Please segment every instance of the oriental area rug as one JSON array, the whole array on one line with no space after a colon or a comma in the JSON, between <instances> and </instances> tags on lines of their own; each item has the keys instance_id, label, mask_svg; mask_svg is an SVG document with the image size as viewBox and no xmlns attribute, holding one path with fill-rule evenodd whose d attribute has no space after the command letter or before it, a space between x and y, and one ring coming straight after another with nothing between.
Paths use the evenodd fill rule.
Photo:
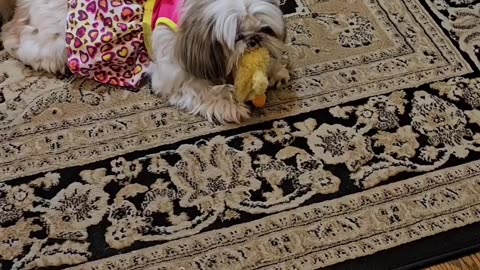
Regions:
<instances>
[{"instance_id":1,"label":"oriental area rug","mask_svg":"<svg viewBox=\"0 0 480 270\"><path fill-rule=\"evenodd\" d=\"M478 250L480 240L480 0L281 0L289 32L287 55L291 58L292 80L285 89L270 92L266 109L254 111L252 118L241 125L216 125L168 106L164 100L151 95L149 85L135 93L68 76L61 78L30 70L4 52L0 52L0 269L75 269L96 270L119 269L366 269L414 269L456 254Z\"/></svg>"}]
</instances>

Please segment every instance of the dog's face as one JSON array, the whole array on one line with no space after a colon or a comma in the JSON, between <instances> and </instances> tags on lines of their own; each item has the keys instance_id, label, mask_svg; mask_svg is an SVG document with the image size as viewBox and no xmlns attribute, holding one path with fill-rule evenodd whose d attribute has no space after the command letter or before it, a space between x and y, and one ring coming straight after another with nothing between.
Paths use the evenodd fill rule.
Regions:
<instances>
[{"instance_id":1,"label":"dog's face","mask_svg":"<svg viewBox=\"0 0 480 270\"><path fill-rule=\"evenodd\" d=\"M228 76L235 72L240 57L248 50L259 46L267 48L274 57L280 57L286 36L285 22L277 0L186 0L182 16L182 20L177 38L175 50L175 57L184 70L198 78L218 82L225 82Z\"/></svg>"}]
</instances>

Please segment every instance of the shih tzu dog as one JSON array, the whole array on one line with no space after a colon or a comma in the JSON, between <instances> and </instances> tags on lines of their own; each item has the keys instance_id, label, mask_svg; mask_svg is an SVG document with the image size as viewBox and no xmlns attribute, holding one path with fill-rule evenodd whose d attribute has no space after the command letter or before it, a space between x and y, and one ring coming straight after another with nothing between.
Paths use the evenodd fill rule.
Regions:
<instances>
[{"instance_id":1,"label":"shih tzu dog","mask_svg":"<svg viewBox=\"0 0 480 270\"><path fill-rule=\"evenodd\" d=\"M2 27L3 45L9 53L34 69L57 73L65 73L68 69L75 74L113 85L135 87L146 78L151 78L153 93L167 98L169 103L193 114L201 115L212 121L225 122L239 122L249 117L249 108L235 100L230 88L221 86L230 83L234 76L240 59L244 53L257 47L263 47L269 50L273 60L268 73L271 87L277 87L290 79L285 61L282 57L286 35L285 22L277 0L48 0L17 0L13 19ZM0 0L1 13L6 12L14 0Z\"/></svg>"}]
</instances>

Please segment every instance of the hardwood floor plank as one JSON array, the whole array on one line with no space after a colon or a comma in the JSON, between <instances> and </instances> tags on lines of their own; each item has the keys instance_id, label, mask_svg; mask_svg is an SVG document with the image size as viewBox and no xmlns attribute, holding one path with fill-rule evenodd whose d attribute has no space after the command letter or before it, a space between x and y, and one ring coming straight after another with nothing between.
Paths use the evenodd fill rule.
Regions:
<instances>
[{"instance_id":1,"label":"hardwood floor plank","mask_svg":"<svg viewBox=\"0 0 480 270\"><path fill-rule=\"evenodd\" d=\"M480 253L479 253L472 255L461 258L448 262L434 266L431 267L425 270L480 270Z\"/></svg>"}]
</instances>

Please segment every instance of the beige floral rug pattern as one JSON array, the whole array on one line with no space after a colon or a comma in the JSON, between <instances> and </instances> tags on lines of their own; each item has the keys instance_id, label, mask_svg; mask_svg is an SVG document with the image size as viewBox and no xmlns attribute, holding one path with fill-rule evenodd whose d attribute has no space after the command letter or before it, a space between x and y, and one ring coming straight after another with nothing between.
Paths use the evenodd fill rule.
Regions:
<instances>
[{"instance_id":1,"label":"beige floral rug pattern","mask_svg":"<svg viewBox=\"0 0 480 270\"><path fill-rule=\"evenodd\" d=\"M293 80L286 89L270 92L267 109L255 111L252 119L240 126L220 126L187 114L167 105L163 99L152 96L148 85L135 93L68 76L61 78L31 70L0 51L0 269L165 269L317 269L390 249L480 221L480 132L480 31L479 2L470 0L281 0L289 31L288 53L292 60Z\"/></svg>"}]
</instances>

